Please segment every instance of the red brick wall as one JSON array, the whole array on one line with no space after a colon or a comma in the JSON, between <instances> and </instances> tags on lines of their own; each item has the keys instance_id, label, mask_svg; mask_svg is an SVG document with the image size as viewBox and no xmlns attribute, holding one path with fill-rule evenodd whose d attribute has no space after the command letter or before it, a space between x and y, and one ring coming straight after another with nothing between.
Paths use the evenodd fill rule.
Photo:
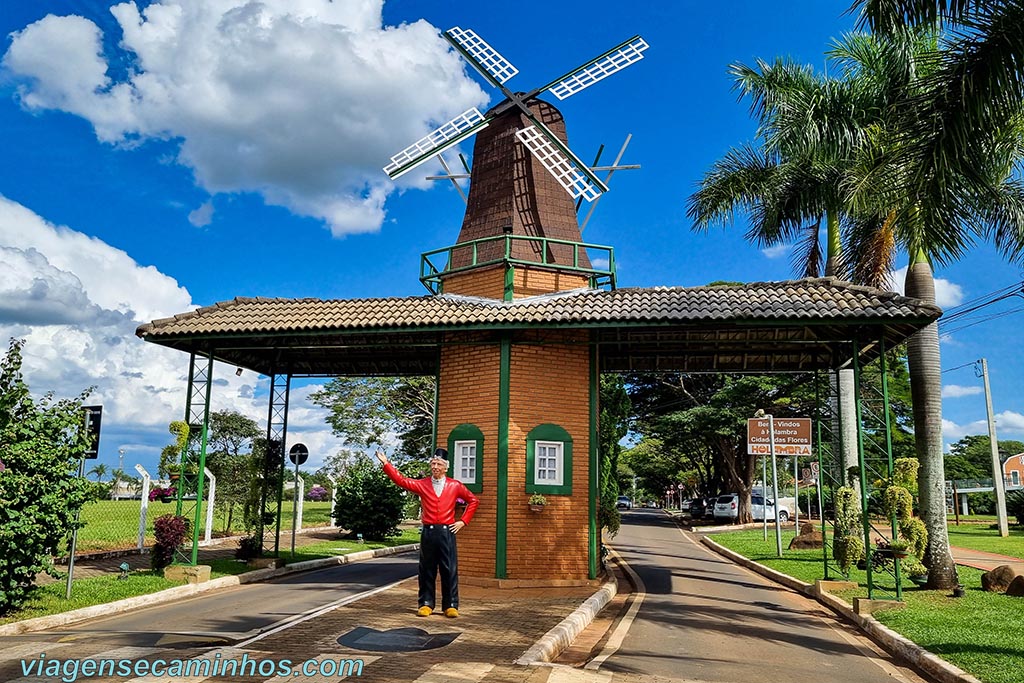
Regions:
<instances>
[{"instance_id":1,"label":"red brick wall","mask_svg":"<svg viewBox=\"0 0 1024 683\"><path fill-rule=\"evenodd\" d=\"M588 278L577 274L553 271L516 267L514 270L513 295L516 299L562 291L567 291L588 286L589 282Z\"/></svg>"},{"instance_id":2,"label":"red brick wall","mask_svg":"<svg viewBox=\"0 0 1024 683\"><path fill-rule=\"evenodd\" d=\"M508 552L508 579L586 579L588 575L589 391L589 351L586 344L551 343L571 341L582 336L578 333L549 333L545 345L513 345L510 385ZM526 439L532 428L545 423L558 424L573 437L572 496L546 495L547 504L542 514L530 511L526 491Z\"/></svg>"},{"instance_id":3,"label":"red brick wall","mask_svg":"<svg viewBox=\"0 0 1024 683\"><path fill-rule=\"evenodd\" d=\"M589 413L589 352L585 335L577 332L531 333L527 343L513 343L511 360L507 532L507 579L578 580L588 579ZM450 337L442 352L438 415L438 443L444 445L453 427L467 422L478 426L484 434L481 502L473 521L458 537L460 573L468 577L495 578L498 410L499 400L500 345L484 335ZM572 496L550 495L543 513L530 512L526 491L526 437L534 427L547 423L558 424L573 436Z\"/></svg>"},{"instance_id":4,"label":"red brick wall","mask_svg":"<svg viewBox=\"0 0 1024 683\"><path fill-rule=\"evenodd\" d=\"M480 504L472 521L458 534L459 572L471 577L495 578L495 547L498 420L500 349L497 343L488 343L479 336L464 335L447 339L452 343L442 348L440 382L438 401L438 423L437 440L439 445L446 446L449 433L459 424L470 423L480 428L484 437L484 451L480 472L483 482L483 491L479 494ZM466 344L476 340L479 344Z\"/></svg>"},{"instance_id":5,"label":"red brick wall","mask_svg":"<svg viewBox=\"0 0 1024 683\"><path fill-rule=\"evenodd\" d=\"M445 277L443 283L443 293L470 296L476 296L502 300L504 296L504 286L505 278L503 265L497 265L469 271Z\"/></svg>"}]
</instances>

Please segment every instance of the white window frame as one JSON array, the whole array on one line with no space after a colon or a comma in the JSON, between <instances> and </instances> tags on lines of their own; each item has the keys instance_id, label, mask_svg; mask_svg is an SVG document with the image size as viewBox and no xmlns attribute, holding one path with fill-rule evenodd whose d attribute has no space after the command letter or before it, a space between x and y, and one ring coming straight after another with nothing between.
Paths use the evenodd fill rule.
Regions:
<instances>
[{"instance_id":1,"label":"white window frame","mask_svg":"<svg viewBox=\"0 0 1024 683\"><path fill-rule=\"evenodd\" d=\"M476 484L479 465L476 440L460 440L454 442L453 471L456 479L465 484ZM462 448L467 446L472 449L472 457L473 461L472 470L473 474L472 478L463 476L464 468L464 457L462 453Z\"/></svg>"},{"instance_id":2,"label":"white window frame","mask_svg":"<svg viewBox=\"0 0 1024 683\"><path fill-rule=\"evenodd\" d=\"M1020 486L1020 474L1018 470L1011 470L1011 485L1016 486Z\"/></svg>"},{"instance_id":3,"label":"white window frame","mask_svg":"<svg viewBox=\"0 0 1024 683\"><path fill-rule=\"evenodd\" d=\"M557 441L536 441L534 445L535 447L534 458L534 484L542 486L563 486L565 475L564 456L564 442ZM549 454L543 457L553 457L555 460L555 478L542 478L540 475L542 470L541 466L542 462L541 449L553 449L555 454ZM548 468L544 468L545 473L549 471Z\"/></svg>"}]
</instances>

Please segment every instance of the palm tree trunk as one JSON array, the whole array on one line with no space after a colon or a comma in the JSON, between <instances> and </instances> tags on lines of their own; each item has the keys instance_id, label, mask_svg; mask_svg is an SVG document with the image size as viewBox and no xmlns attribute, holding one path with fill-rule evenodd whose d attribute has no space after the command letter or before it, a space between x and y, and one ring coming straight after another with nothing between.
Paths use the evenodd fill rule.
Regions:
<instances>
[{"instance_id":1,"label":"palm tree trunk","mask_svg":"<svg viewBox=\"0 0 1024 683\"><path fill-rule=\"evenodd\" d=\"M929 569L927 588L932 589L948 589L958 584L956 569L950 552L946 519L945 477L942 453L941 386L940 353L937 323L931 323L908 340L908 359L915 430L915 446L920 465L919 476L920 507L922 519L928 531L928 542L923 562ZM905 282L906 295L935 304L934 279L929 261L923 252L919 252L910 263Z\"/></svg>"}]
</instances>

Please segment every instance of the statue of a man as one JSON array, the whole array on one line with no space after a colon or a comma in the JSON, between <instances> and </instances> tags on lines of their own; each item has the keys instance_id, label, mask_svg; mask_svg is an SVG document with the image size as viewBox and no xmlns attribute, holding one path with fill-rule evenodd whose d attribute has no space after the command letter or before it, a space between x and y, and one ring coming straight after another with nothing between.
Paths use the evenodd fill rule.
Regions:
<instances>
[{"instance_id":1,"label":"statue of a man","mask_svg":"<svg viewBox=\"0 0 1024 683\"><path fill-rule=\"evenodd\" d=\"M437 448L430 462L431 476L418 479L403 477L382 451L378 450L375 455L384 467L384 472L398 486L420 496L422 512L422 525L419 564L418 616L427 617L433 613L436 600L435 582L440 571L442 587L442 609L445 617L458 618L459 595L458 590L457 551L455 534L471 521L479 502L476 496L457 480L445 477L448 468L447 449ZM466 508L460 520L455 521L455 509L458 498L466 502Z\"/></svg>"}]
</instances>

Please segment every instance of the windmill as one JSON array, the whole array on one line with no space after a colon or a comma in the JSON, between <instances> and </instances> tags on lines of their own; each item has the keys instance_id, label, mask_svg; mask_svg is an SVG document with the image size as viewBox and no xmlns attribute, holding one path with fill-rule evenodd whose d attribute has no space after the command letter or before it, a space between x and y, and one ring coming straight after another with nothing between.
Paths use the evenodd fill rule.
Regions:
<instances>
[{"instance_id":1,"label":"windmill","mask_svg":"<svg viewBox=\"0 0 1024 683\"><path fill-rule=\"evenodd\" d=\"M607 185L538 118L527 102L546 90L559 99L563 100L643 58L643 52L649 45L639 36L635 36L541 87L525 93L511 91L504 84L519 72L511 63L471 30L455 27L443 33L443 37L491 84L502 92L507 99L484 115L475 108L469 109L391 158L391 163L383 169L391 179L397 178L476 133L513 108L518 108L531 124L516 132L516 137L538 161L574 199L595 200L608 189Z\"/></svg>"}]
</instances>

